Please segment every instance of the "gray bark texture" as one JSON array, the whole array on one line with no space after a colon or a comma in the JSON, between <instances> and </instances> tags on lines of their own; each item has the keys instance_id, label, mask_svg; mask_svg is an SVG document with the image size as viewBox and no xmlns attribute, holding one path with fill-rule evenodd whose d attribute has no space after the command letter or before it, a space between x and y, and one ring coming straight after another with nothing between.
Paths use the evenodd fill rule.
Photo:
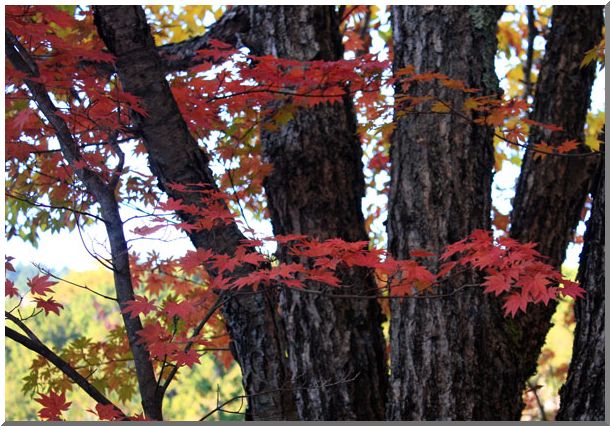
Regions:
<instances>
[{"instance_id":1,"label":"gray bark texture","mask_svg":"<svg viewBox=\"0 0 610 426\"><path fill-rule=\"evenodd\" d=\"M450 420L512 419L517 414L506 409L508 396L503 393L505 381L511 380L510 371L503 368L512 361L497 324L504 322L499 305L483 294L480 288L463 289L449 298L411 299L391 302L391 375L387 417L391 420ZM493 128L475 125L453 114L409 114L399 119L391 141L391 176L388 224L389 251L395 258L406 259L411 248L441 253L444 247L465 237L476 229L490 229L491 186L493 162ZM438 72L465 82L467 86L482 89L482 95L493 95L500 91L493 63L497 46L495 34L502 7L394 6L392 12L395 71L411 64L417 73ZM465 95L433 83L411 85L406 94L413 96L434 95L461 111ZM465 273L436 289L440 293L448 293L463 285L477 282L480 277ZM439 268L436 260L426 264L433 269Z\"/></svg>"},{"instance_id":2,"label":"gray bark texture","mask_svg":"<svg viewBox=\"0 0 610 426\"><path fill-rule=\"evenodd\" d=\"M569 139L584 140L584 128L595 72L594 64L581 69L581 63L586 53L599 42L603 23L601 6L555 6L553 10L552 25L536 88L532 119L541 122L554 124L563 128L563 132L554 132L538 127L532 127L528 142L529 146L542 142L555 146ZM510 236L523 242L537 242L537 248L553 266L559 268L565 259L565 251L574 234L600 156L567 157L549 156L535 159L533 150L528 149L524 158L513 204L510 231ZM517 380L523 390L526 381L536 370L539 353L551 324L550 320L557 304L552 302L548 306L538 305L530 306L527 313L516 318L515 327L517 331L514 348Z\"/></svg>"},{"instance_id":3,"label":"gray bark texture","mask_svg":"<svg viewBox=\"0 0 610 426\"><path fill-rule=\"evenodd\" d=\"M558 420L576 420L605 421L605 265L605 169L604 162L600 160L593 197L593 205L585 236L585 240L580 262L578 278L581 285L587 292L584 298L576 301L574 306L576 320L575 341L567 381L560 392L561 406L556 418Z\"/></svg>"},{"instance_id":4,"label":"gray bark texture","mask_svg":"<svg viewBox=\"0 0 610 426\"><path fill-rule=\"evenodd\" d=\"M213 175L208 165L209 159L189 132L165 78L165 73L142 8L137 6L100 6L95 8L95 18L99 33L109 49L116 57L116 68L125 90L139 98L148 116L133 113L133 120L141 134L149 156L150 168L157 177L161 188L172 198L181 199L187 204L205 207L206 199L197 193L183 193L172 190L167 183L185 184L206 183L212 188L217 188ZM285 388L284 349L277 321L276 303L273 294L261 292L252 295L247 288L243 294L232 292L228 302L222 308L228 331L232 339L232 350L241 368L244 388L249 396L249 418L265 420L291 418L292 404L287 393L281 392ZM211 231L191 233L190 237L195 247L209 249L219 254L233 254L243 236L235 223L226 226L215 227ZM242 267L234 272L235 276L243 276L251 272L250 268ZM181 214L182 220L188 223L195 219L186 214Z\"/></svg>"},{"instance_id":5,"label":"gray bark texture","mask_svg":"<svg viewBox=\"0 0 610 426\"><path fill-rule=\"evenodd\" d=\"M367 240L360 199L365 195L361 145L356 132L355 114L348 96L338 102L326 102L311 108L299 108L289 122L275 131L261 130L264 159L274 167L264 182L275 235L304 234L320 239L341 238L350 242ZM369 299L340 299L283 289L279 303L288 346L288 361L298 416L302 420L379 420L384 418L387 375L385 344L381 328L382 316L378 301ZM338 16L332 6L307 6L297 7L257 6L250 9L250 32L247 38L248 46L256 54L306 61L315 60L340 60L343 55ZM375 295L376 285L371 272L363 268L353 268L341 272L342 287L332 292ZM280 248L279 255L284 261L299 261L288 257L286 248Z\"/></svg>"}]
</instances>

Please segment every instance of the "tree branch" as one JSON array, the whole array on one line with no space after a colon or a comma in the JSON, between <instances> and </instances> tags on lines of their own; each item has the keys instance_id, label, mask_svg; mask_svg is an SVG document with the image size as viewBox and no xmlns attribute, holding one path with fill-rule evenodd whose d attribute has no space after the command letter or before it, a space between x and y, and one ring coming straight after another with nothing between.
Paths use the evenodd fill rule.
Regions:
<instances>
[{"instance_id":1,"label":"tree branch","mask_svg":"<svg viewBox=\"0 0 610 426\"><path fill-rule=\"evenodd\" d=\"M193 66L200 64L207 59L203 57L197 56L197 51L203 49L208 49L210 40L217 40L231 45L235 47L241 47L244 43L243 39L247 34L250 28L249 12L247 6L235 6L225 12L221 19L208 28L205 34L197 36L182 42L169 44L159 47L157 50L163 62L165 72L184 71Z\"/></svg>"},{"instance_id":2,"label":"tree branch","mask_svg":"<svg viewBox=\"0 0 610 426\"><path fill-rule=\"evenodd\" d=\"M67 376L71 379L93 399L103 405L110 405L120 413L123 417L127 418L123 411L108 399L86 379L71 366L54 352L40 341L35 335L29 338L21 334L9 327L5 325L5 333L7 337L34 352L42 356L54 365ZM22 330L25 325L19 320L13 316L9 317L9 313L6 317L17 324Z\"/></svg>"},{"instance_id":3,"label":"tree branch","mask_svg":"<svg viewBox=\"0 0 610 426\"><path fill-rule=\"evenodd\" d=\"M6 55L14 67L29 76L23 79L31 94L31 98L37 105L54 130L65 158L74 169L76 174L100 205L110 244L116 293L121 309L130 301L134 300L134 295L129 263L128 250L123 230L123 226L113 188L91 169L74 167L83 158L77 143L64 120L59 114L44 85L34 80L39 76L39 70L30 54L10 31L6 30ZM156 396L156 380L149 352L145 345L139 342L139 332L143 329L139 317L133 318L128 314L122 313L123 320L135 362L136 373L145 416L155 420L162 420L162 403Z\"/></svg>"}]
</instances>

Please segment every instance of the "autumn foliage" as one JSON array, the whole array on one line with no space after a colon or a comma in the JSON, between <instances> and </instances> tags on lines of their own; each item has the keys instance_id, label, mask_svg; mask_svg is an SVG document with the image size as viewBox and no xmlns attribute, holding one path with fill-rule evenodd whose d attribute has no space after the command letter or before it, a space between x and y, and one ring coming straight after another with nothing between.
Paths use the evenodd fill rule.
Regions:
<instances>
[{"instance_id":1,"label":"autumn foliage","mask_svg":"<svg viewBox=\"0 0 610 426\"><path fill-rule=\"evenodd\" d=\"M94 221L106 222L96 197L79 177L88 173L112 189L116 202L137 207L141 216L122 223L134 238L162 239L166 232L187 235L213 231L237 223L247 237L231 254L196 248L179 257L163 258L152 250L148 255L129 251L129 268L134 297L123 301L112 295L126 319L141 321L137 343L145 347L160 389L166 390L175 375L199 363L204 353L213 353L227 366L233 361L220 309L235 292L272 292L282 288L333 298L389 299L450 297L464 288L452 286L451 277L466 273L477 277L483 292L502 301L504 316L527 315L528 307L565 297L580 298L587 296L578 283L565 279L536 249L536 242L520 243L501 231L477 230L437 254L414 246L406 259L398 259L369 241L350 242L337 238L321 240L311 235L259 235L247 222L243 208L259 219L267 215L262 185L271 168L263 159L257 137L261 129L272 131L289 122L298 108L309 108L354 94L355 108L362 118L358 130L367 152L369 169L376 173L389 170L388 138L397 118L409 114L450 114L475 126L495 127L497 140L515 148L525 147L531 126L561 134L561 127L524 118L532 106L525 100L480 95L479 90L441 73L416 73L412 66L390 74L391 60L369 53L370 39L361 36L363 10L354 9L344 34L353 59L334 61L299 61L256 55L214 39L190 59L197 64L186 70L169 73L170 87L191 134L205 144L213 162L225 170L217 177L218 189L204 183L170 185L176 197L165 197L155 186L156 176L139 165L146 152L139 129L132 125L131 114L149 114L138 98L125 91L114 70L116 58L110 54L97 34L92 10L50 6L7 6L6 11L7 49L14 49L6 64L6 156L7 238L16 237L35 243L41 230L84 229ZM74 367L91 355L110 364L96 373L97 381L109 383L104 395L119 402L93 400L89 411L101 420L143 419L144 414L124 413L119 406L132 395L115 393L119 381L128 374L129 367L112 361L130 352L132 346L123 324L110 331L106 341L85 340L71 343L61 354L75 374L87 378L91 369ZM64 301L54 298L54 288L63 281L43 268L38 275L29 277L25 291L6 278L7 317L40 356L33 369L41 373L58 365L47 357L43 344L24 323L41 311L50 317L62 315ZM65 394L76 385L73 381L48 378L35 399L41 406L39 418L58 421L70 406ZM378 286L371 291L354 294L341 293L341 274L353 269L366 270ZM541 143L533 148L539 156L588 156L596 153L572 138L557 146ZM464 103L456 105L436 96L408 96L409 88L415 85L437 86L464 94ZM68 149L58 138L59 128L71 136L74 146ZM51 114L42 112L42 92L55 107ZM370 211L367 226L380 217L380 209ZM6 257L5 271L14 271L15 259ZM373 190L384 195L388 189L369 182ZM34 304L34 312L27 315L24 307ZM396 95L388 95L387 88L396 87ZM70 159L69 149L77 149L77 155ZM187 201L192 199L206 200L195 205ZM270 255L268 247L277 247L277 253Z\"/></svg>"}]
</instances>

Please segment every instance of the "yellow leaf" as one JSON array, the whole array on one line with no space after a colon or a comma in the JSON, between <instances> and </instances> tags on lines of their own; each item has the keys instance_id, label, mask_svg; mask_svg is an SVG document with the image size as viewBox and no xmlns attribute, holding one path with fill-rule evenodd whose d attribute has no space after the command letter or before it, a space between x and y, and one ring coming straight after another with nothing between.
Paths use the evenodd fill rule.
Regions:
<instances>
[{"instance_id":1,"label":"yellow leaf","mask_svg":"<svg viewBox=\"0 0 610 426\"><path fill-rule=\"evenodd\" d=\"M432 112L443 113L447 113L451 111L451 110L445 103L438 101L432 105L431 110Z\"/></svg>"},{"instance_id":2,"label":"yellow leaf","mask_svg":"<svg viewBox=\"0 0 610 426\"><path fill-rule=\"evenodd\" d=\"M585 132L585 143L591 150L596 151L600 151L600 147L601 143L598 136L602 130L605 122L605 111L601 111L596 114L589 112L587 118L587 126Z\"/></svg>"},{"instance_id":3,"label":"yellow leaf","mask_svg":"<svg viewBox=\"0 0 610 426\"><path fill-rule=\"evenodd\" d=\"M468 111L469 110L474 110L478 108L479 106L479 104L476 99L472 98L467 98L464 102L464 110Z\"/></svg>"}]
</instances>

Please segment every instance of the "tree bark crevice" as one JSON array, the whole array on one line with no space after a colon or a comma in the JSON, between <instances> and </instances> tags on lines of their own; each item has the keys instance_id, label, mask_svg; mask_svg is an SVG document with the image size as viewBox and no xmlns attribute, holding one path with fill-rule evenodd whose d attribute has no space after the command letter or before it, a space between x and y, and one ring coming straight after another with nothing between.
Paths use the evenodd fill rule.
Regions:
<instances>
[{"instance_id":1,"label":"tree bark crevice","mask_svg":"<svg viewBox=\"0 0 610 426\"><path fill-rule=\"evenodd\" d=\"M340 238L351 242L369 240L365 230L361 202L364 192L364 181L361 146L356 131L356 119L349 95L336 102L324 102L313 107L296 109L290 121L275 131L261 130L263 159L274 167L264 181L274 234L306 234L318 239ZM288 360L292 380L298 389L295 395L299 420L383 420L387 379L385 345L381 328L382 314L377 300L335 299L284 289L280 296L279 304L288 342ZM251 30L248 36L248 45L255 55L270 55L302 61L319 60L334 61L343 57L338 17L333 6L251 7ZM324 291L358 294L375 292L376 285L370 271L363 268L343 269L340 274L342 288ZM280 248L278 255L284 261L299 261L288 256L286 248Z\"/></svg>"}]
</instances>

